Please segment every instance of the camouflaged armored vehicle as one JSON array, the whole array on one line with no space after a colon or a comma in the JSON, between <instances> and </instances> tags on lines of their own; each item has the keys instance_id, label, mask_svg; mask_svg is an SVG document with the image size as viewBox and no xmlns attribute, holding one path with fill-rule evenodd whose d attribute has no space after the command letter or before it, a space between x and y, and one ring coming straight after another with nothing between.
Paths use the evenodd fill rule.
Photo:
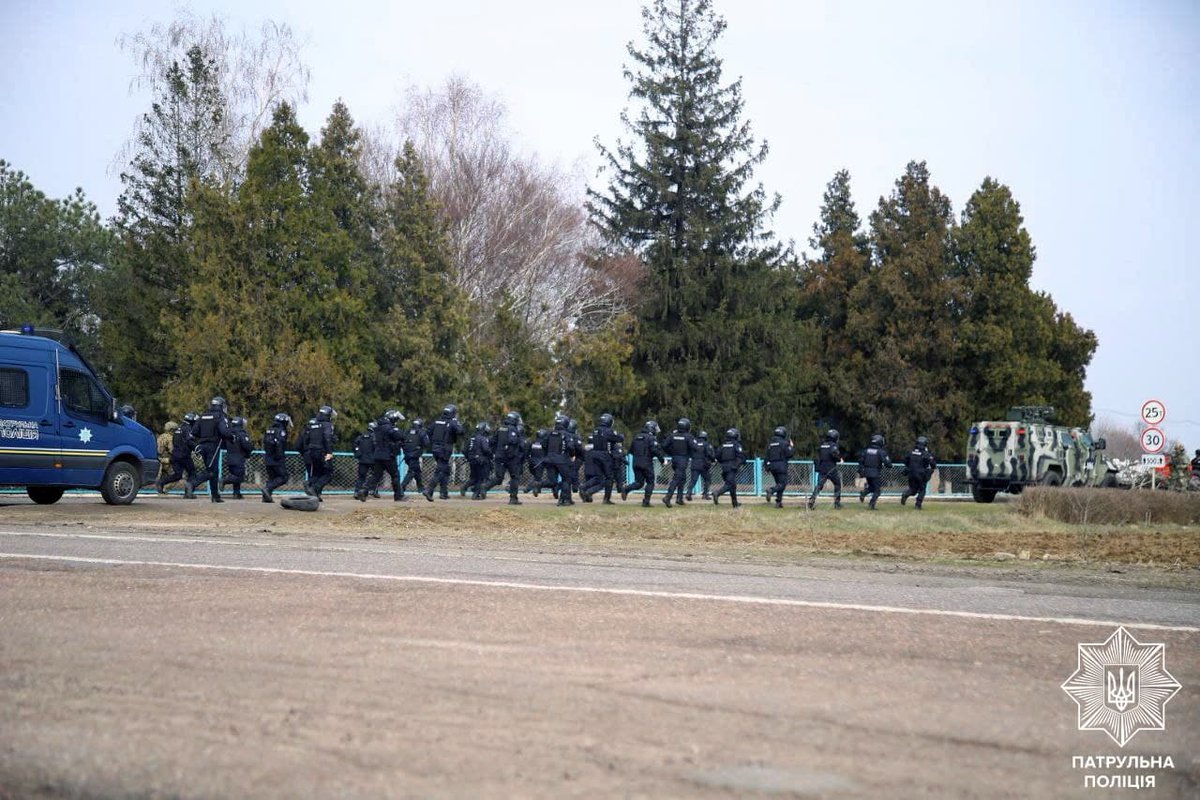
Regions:
<instances>
[{"instance_id":1,"label":"camouflaged armored vehicle","mask_svg":"<svg viewBox=\"0 0 1200 800\"><path fill-rule=\"evenodd\" d=\"M967 446L968 479L975 502L990 503L999 492L1019 493L1024 487L1034 485L1059 486L1117 486L1116 471L1104 458L1097 458L1097 453L1106 447L1103 439L1093 440L1086 430L1050 424L1055 409L1042 406L1023 406L1010 409L1006 420L977 422L970 428Z\"/></svg>"}]
</instances>

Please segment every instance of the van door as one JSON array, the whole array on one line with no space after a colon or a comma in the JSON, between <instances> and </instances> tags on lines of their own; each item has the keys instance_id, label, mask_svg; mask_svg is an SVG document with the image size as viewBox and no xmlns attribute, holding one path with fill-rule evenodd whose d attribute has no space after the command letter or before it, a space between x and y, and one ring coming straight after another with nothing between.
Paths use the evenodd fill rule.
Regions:
<instances>
[{"instance_id":1,"label":"van door","mask_svg":"<svg viewBox=\"0 0 1200 800\"><path fill-rule=\"evenodd\" d=\"M53 395L52 371L45 365L7 364L0 366L0 484L15 485L55 485L64 481L59 466L61 440Z\"/></svg>"},{"instance_id":2,"label":"van door","mask_svg":"<svg viewBox=\"0 0 1200 800\"><path fill-rule=\"evenodd\" d=\"M65 483L86 488L100 486L108 461L108 454L119 441L125 428L112 420L112 401L93 377L85 372L62 366L59 370L59 383L62 412L61 431L61 453Z\"/></svg>"}]
</instances>

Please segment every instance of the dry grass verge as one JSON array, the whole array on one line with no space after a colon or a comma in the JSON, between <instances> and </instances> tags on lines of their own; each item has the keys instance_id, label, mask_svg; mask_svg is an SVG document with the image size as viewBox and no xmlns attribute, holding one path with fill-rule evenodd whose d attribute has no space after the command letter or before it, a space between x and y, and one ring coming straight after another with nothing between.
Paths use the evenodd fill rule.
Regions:
<instances>
[{"instance_id":1,"label":"dry grass verge","mask_svg":"<svg viewBox=\"0 0 1200 800\"><path fill-rule=\"evenodd\" d=\"M1031 517L1039 516L1070 524L1089 525L1167 524L1192 525L1200 523L1200 494L1159 491L1124 491L1103 489L1031 487L1022 493L1015 506L1017 511Z\"/></svg>"}]
</instances>

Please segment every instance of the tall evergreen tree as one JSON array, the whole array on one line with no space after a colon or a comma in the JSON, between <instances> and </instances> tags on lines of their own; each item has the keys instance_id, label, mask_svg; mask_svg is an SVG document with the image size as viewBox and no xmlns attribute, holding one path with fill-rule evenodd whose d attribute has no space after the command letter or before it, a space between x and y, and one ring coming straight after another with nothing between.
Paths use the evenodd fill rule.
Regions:
<instances>
[{"instance_id":1,"label":"tall evergreen tree","mask_svg":"<svg viewBox=\"0 0 1200 800\"><path fill-rule=\"evenodd\" d=\"M339 225L335 187L323 178L314 164L321 159L286 103L277 109L271 123L249 155L246 179L232 201L211 187L195 186L188 209L196 215L192 240L191 302L185 313L173 317L173 340L183 344L176 352L181 374L168 390L168 398L177 410L197 404L216 391L224 394L245 414L263 424L273 411L286 408L296 416L310 413L319 403L337 403L349 424L364 422L379 411L365 406L361 389L364 376L374 368L364 336L369 327L367 278L348 233Z\"/></svg>"},{"instance_id":2,"label":"tall evergreen tree","mask_svg":"<svg viewBox=\"0 0 1200 800\"><path fill-rule=\"evenodd\" d=\"M989 177L970 198L952 238L957 279L962 287L962 318L958 330L957 374L969 394L973 419L1001 418L1009 406L1027 404L1055 406L1058 420L1065 424L1086 426L1091 420L1090 396L1083 388L1084 373L1096 348L1096 337L1057 309L1049 296L1028 287L1036 254L1018 204L1008 187Z\"/></svg>"},{"instance_id":3,"label":"tall evergreen tree","mask_svg":"<svg viewBox=\"0 0 1200 800\"><path fill-rule=\"evenodd\" d=\"M925 162L910 162L891 193L872 214L870 238L875 262L866 279L858 282L850 294L847 334L854 351L850 369L859 377L854 412L860 420L884 424L893 441L906 441L918 435L927 435L936 451L955 454L961 451L961 421L970 415L965 392L955 372L956 328L960 307L959 282L954 279L949 245L953 216L950 200L932 183Z\"/></svg>"},{"instance_id":4,"label":"tall evergreen tree","mask_svg":"<svg viewBox=\"0 0 1200 800\"><path fill-rule=\"evenodd\" d=\"M468 327L466 301L455 282L448 241L437 205L431 198L428 178L413 143L407 141L395 162L397 178L385 191L382 245L386 283L394 290L394 297L386 311L375 342L381 395L397 398L416 413L427 413L447 402L460 387L467 365L462 346Z\"/></svg>"},{"instance_id":5,"label":"tall evergreen tree","mask_svg":"<svg viewBox=\"0 0 1200 800\"><path fill-rule=\"evenodd\" d=\"M754 168L766 157L767 147L756 143L744 119L740 81L725 83L716 45L726 26L707 0L656 0L642 11L645 45L627 48L635 66L626 69L638 115L621 114L632 141L600 148L610 178L607 188L589 191L589 211L612 251L634 251L647 266L633 366L647 386L644 398L625 413L686 414L706 426L739 423L760 441L773 424L806 417L812 379L806 355L812 336L808 327L796 321L794 288L780 270L781 252L765 225L780 201L752 182Z\"/></svg>"},{"instance_id":6,"label":"tall evergreen tree","mask_svg":"<svg viewBox=\"0 0 1200 800\"><path fill-rule=\"evenodd\" d=\"M120 175L125 189L119 199L116 226L119 242L112 268L101 279L99 295L102 316L101 337L117 390L140 404L144 419L155 420L164 417L162 389L174 376L177 366L172 356L178 344L170 342L162 316L187 314L189 210L186 199L192 185L217 187L227 154L226 102L222 94L214 59L197 45L187 49L184 60L169 63L150 111L143 115L129 168Z\"/></svg>"},{"instance_id":7,"label":"tall evergreen tree","mask_svg":"<svg viewBox=\"0 0 1200 800\"><path fill-rule=\"evenodd\" d=\"M851 195L849 172L838 171L826 187L818 223L814 224L810 245L815 251L815 256L806 261L801 278L801 316L816 323L821 338L817 412L820 427L836 426L849 442L865 442L872 433L883 428L886 421L872 417L871 408L862 404L863 391L860 370L863 365L856 357L856 350L847 333L851 295L860 282L866 279L872 269L868 238L861 230L861 222Z\"/></svg>"}]
</instances>

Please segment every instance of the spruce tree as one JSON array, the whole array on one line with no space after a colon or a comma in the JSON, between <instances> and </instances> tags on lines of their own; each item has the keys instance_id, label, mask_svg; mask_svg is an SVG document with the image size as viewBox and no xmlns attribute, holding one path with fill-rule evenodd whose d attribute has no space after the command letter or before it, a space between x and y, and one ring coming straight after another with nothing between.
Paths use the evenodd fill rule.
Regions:
<instances>
[{"instance_id":1,"label":"spruce tree","mask_svg":"<svg viewBox=\"0 0 1200 800\"><path fill-rule=\"evenodd\" d=\"M137 403L143 419L152 421L164 419L163 387L176 376L177 365L172 356L180 343L169 341L163 315L178 316L187 312L189 214L186 196L193 185L217 188L227 155L226 101L221 91L215 61L197 45L187 49L183 62L175 61L165 68L160 94L154 98L150 111L143 115L128 168L120 175L124 190L119 199L116 226L119 241L112 266L100 279L98 298L102 317L101 338L117 391Z\"/></svg>"},{"instance_id":2,"label":"spruce tree","mask_svg":"<svg viewBox=\"0 0 1200 800\"><path fill-rule=\"evenodd\" d=\"M1083 387L1086 368L1097 346L1093 333L1078 327L1071 317L1060 312L1047 294L1033 291L1029 285L1036 251L1024 226L1020 207L1008 187L988 177L970 199L952 236L956 277L961 286L962 318L958 330L958 376L969 394L972 419L1001 419L1010 406L1032 404L1056 407L1056 420L1064 424L1086 426L1091 420L1090 396Z\"/></svg>"},{"instance_id":3,"label":"spruce tree","mask_svg":"<svg viewBox=\"0 0 1200 800\"><path fill-rule=\"evenodd\" d=\"M763 441L773 424L796 424L807 415L812 379L807 352L812 332L795 318L795 284L781 266L784 255L765 226L780 201L752 183L754 168L764 160L768 148L755 142L744 113L740 81L724 82L722 62L714 49L726 26L707 0L656 0L643 10L644 45L627 48L634 65L626 69L637 114L621 115L632 140L600 148L609 182L604 189L589 191L589 211L611 250L633 252L647 265L640 309L639 337L631 362L647 388L642 400L623 410L628 415L688 416L708 428L736 424L748 430L751 438Z\"/></svg>"}]
</instances>

